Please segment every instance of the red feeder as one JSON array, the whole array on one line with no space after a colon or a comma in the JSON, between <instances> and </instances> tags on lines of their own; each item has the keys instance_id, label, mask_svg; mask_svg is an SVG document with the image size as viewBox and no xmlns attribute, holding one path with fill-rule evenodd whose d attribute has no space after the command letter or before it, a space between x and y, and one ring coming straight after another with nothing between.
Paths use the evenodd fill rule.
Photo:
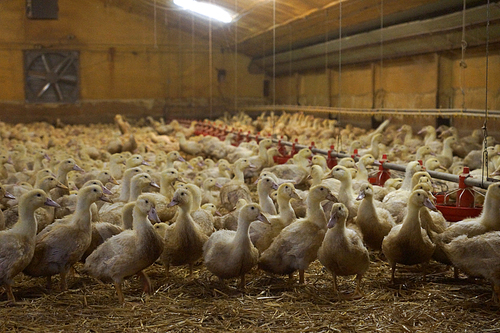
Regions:
<instances>
[{"instance_id":1,"label":"red feeder","mask_svg":"<svg viewBox=\"0 0 500 333\"><path fill-rule=\"evenodd\" d=\"M452 192L445 195L440 198L441 204L436 205L436 207L443 215L447 221L454 222L460 221L470 217L475 217L479 216L482 210L482 207L476 207L474 195L472 187L465 184L465 179L470 177L468 166L463 168L463 173L459 175L459 189L455 191L457 199L455 203L450 203L450 195Z\"/></svg>"},{"instance_id":2,"label":"red feeder","mask_svg":"<svg viewBox=\"0 0 500 333\"><path fill-rule=\"evenodd\" d=\"M336 156L332 156L332 152L334 151L334 145L331 145L329 150L327 154L327 167L331 169L337 165L337 158Z\"/></svg>"},{"instance_id":3,"label":"red feeder","mask_svg":"<svg viewBox=\"0 0 500 333\"><path fill-rule=\"evenodd\" d=\"M385 182L390 178L391 178L390 172L387 168L386 170L383 166L383 163L387 161L387 155L383 154L382 160L380 160L379 169L375 177L371 177L369 178L369 182L373 185L384 186Z\"/></svg>"}]
</instances>

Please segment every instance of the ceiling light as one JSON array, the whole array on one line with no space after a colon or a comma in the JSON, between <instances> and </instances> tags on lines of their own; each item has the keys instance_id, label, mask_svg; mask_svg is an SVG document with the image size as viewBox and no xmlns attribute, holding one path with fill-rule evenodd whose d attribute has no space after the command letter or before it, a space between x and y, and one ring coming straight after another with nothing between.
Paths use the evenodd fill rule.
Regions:
<instances>
[{"instance_id":1,"label":"ceiling light","mask_svg":"<svg viewBox=\"0 0 500 333\"><path fill-rule=\"evenodd\" d=\"M232 17L229 11L226 10L219 6L212 4L204 2L200 2L193 0L173 0L174 4L175 4L183 8L194 12L214 19L220 21L224 23L229 23L232 21Z\"/></svg>"}]
</instances>

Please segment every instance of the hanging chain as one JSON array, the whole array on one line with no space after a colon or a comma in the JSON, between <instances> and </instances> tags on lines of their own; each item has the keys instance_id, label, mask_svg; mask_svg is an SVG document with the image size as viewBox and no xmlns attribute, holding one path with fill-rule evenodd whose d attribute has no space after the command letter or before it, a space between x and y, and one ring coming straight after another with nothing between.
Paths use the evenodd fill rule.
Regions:
<instances>
[{"instance_id":1,"label":"hanging chain","mask_svg":"<svg viewBox=\"0 0 500 333\"><path fill-rule=\"evenodd\" d=\"M234 105L235 113L239 112L238 111L238 59L238 22L236 19L235 24L235 54L234 52L235 60L235 78L234 97ZM238 13L238 0L235 0L235 12Z\"/></svg>"},{"instance_id":2,"label":"hanging chain","mask_svg":"<svg viewBox=\"0 0 500 333\"><path fill-rule=\"evenodd\" d=\"M482 183L484 183L485 178L487 178L489 174L488 171L488 166L489 162L488 161L487 140L488 134L487 130L488 112L488 78L489 56L489 36L490 14L490 1L488 0L487 3L487 13L486 36L486 57L485 90L485 117L482 129L483 131L483 162L484 160L482 171Z\"/></svg>"},{"instance_id":3,"label":"hanging chain","mask_svg":"<svg viewBox=\"0 0 500 333\"><path fill-rule=\"evenodd\" d=\"M465 61L465 53L467 46L467 42L465 39L465 26L466 4L466 0L463 0L462 23L462 29L461 52L461 60L459 64L460 66L460 88L462 96L462 111L463 113L466 109L465 94L465 86L464 88L465 80L465 70L467 67L467 65Z\"/></svg>"},{"instance_id":4,"label":"hanging chain","mask_svg":"<svg viewBox=\"0 0 500 333\"><path fill-rule=\"evenodd\" d=\"M380 106L383 110L384 107L383 80L383 55L384 57L383 48L383 28L384 24L383 5L384 5L383 0L381 0L381 13L380 26L381 24L380 33L380 78L379 76L380 86L381 102Z\"/></svg>"},{"instance_id":5,"label":"hanging chain","mask_svg":"<svg viewBox=\"0 0 500 333\"><path fill-rule=\"evenodd\" d=\"M156 0L154 0L154 47L155 49L158 48L157 39L157 7Z\"/></svg>"}]
</instances>

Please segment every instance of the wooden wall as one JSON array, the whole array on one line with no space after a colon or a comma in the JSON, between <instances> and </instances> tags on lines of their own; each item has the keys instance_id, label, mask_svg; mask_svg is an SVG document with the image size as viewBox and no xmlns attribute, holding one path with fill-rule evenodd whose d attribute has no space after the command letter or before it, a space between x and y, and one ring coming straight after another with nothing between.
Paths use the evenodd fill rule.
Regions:
<instances>
[{"instance_id":1,"label":"wooden wall","mask_svg":"<svg viewBox=\"0 0 500 333\"><path fill-rule=\"evenodd\" d=\"M210 103L213 114L218 114L233 107L235 96L242 101L259 104L263 103L263 85L264 75L250 75L247 69L250 59L242 55L237 56L218 45L213 45L212 83L210 81L209 48L208 41L196 39L192 35L173 29L167 29L160 13L157 18L156 37L154 20L144 15L137 15L97 0L59 0L59 20L32 20L25 17L25 1L15 0L1 0L0 5L0 106L0 120L13 122L60 119L71 123L104 122L112 121L114 113L122 113L130 116L205 117L210 113ZM78 50L80 54L80 102L76 105L33 105L25 103L23 64L23 50L39 48L53 50ZM226 78L221 83L217 79L217 69L226 69ZM235 90L235 73L237 73L238 85Z\"/></svg>"}]
</instances>

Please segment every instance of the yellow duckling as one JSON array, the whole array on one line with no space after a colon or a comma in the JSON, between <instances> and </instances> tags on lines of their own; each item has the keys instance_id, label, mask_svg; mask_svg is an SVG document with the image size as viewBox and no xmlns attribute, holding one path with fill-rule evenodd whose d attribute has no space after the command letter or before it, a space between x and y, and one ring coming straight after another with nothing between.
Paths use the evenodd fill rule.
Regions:
<instances>
[{"instance_id":1,"label":"yellow duckling","mask_svg":"<svg viewBox=\"0 0 500 333\"><path fill-rule=\"evenodd\" d=\"M346 228L346 221L349 213L347 207L341 203L336 203L332 206L330 219L327 225L328 229L321 246L318 251L318 260L332 273L334 280L334 292L337 292L337 276L356 275L357 283L355 292L352 297L360 297L362 294L360 287L363 274L368 270L370 262L369 253L364 245L360 236L353 230Z\"/></svg>"},{"instance_id":2,"label":"yellow duckling","mask_svg":"<svg viewBox=\"0 0 500 333\"><path fill-rule=\"evenodd\" d=\"M250 240L249 231L250 224L256 220L269 223L266 218L261 212L260 206L254 203L243 206L240 211L238 219L238 226L236 231L226 230L220 230L212 234L203 247L203 252L204 264L210 272L222 279L227 279L236 277L240 277L240 281L239 288L245 288L245 274L253 268L257 264L259 253Z\"/></svg>"}]
</instances>

